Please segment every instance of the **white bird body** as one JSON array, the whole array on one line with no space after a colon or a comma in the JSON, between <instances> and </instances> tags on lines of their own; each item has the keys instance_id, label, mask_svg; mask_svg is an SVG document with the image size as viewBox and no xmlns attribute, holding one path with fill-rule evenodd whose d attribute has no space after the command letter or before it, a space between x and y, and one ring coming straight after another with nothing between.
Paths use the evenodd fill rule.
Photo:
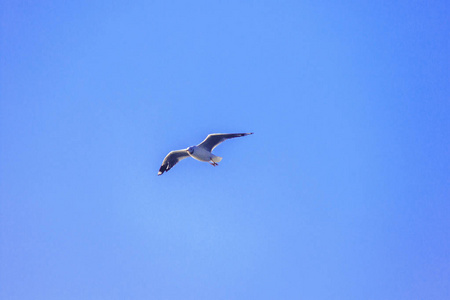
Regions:
<instances>
[{"instance_id":1,"label":"white bird body","mask_svg":"<svg viewBox=\"0 0 450 300\"><path fill-rule=\"evenodd\" d=\"M211 161L216 162L216 163L221 161L222 159L222 157L217 156L213 154L211 152L204 148L199 146L193 146L193 151L191 154L188 150L189 155L193 158L200 161L207 162Z\"/></svg>"},{"instance_id":2,"label":"white bird body","mask_svg":"<svg viewBox=\"0 0 450 300\"><path fill-rule=\"evenodd\" d=\"M208 162L213 166L217 166L222 159L223 158L212 154L212 150L217 146L224 141L228 139L245 136L253 134L254 133L235 133L229 134L217 133L208 135L204 141L196 146L192 146L186 149L171 151L165 158L159 170L158 175L162 175L163 173L168 171L176 164L180 161L190 156L191 157L199 161Z\"/></svg>"}]
</instances>

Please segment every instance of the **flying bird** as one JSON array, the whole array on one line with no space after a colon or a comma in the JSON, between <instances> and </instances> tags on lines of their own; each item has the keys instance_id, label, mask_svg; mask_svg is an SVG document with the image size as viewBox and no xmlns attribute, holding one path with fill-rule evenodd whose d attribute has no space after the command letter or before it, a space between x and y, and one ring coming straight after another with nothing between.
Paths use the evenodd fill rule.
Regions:
<instances>
[{"instance_id":1,"label":"flying bird","mask_svg":"<svg viewBox=\"0 0 450 300\"><path fill-rule=\"evenodd\" d=\"M199 144L195 146L188 147L187 149L171 151L165 158L159 170L158 175L162 175L163 173L168 171L175 165L180 161L190 156L195 159L201 161L205 162L209 162L213 166L217 166L222 159L223 158L212 154L212 150L217 146L224 141L228 139L245 136L253 134L254 133L233 133L229 134L217 133L215 134L209 134L204 141Z\"/></svg>"}]
</instances>

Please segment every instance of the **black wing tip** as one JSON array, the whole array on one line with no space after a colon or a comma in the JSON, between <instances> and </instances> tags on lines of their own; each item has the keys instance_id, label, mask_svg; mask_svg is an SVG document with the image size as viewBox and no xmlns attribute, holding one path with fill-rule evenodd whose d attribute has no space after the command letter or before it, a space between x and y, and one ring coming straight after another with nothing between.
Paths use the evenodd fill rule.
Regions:
<instances>
[{"instance_id":1,"label":"black wing tip","mask_svg":"<svg viewBox=\"0 0 450 300\"><path fill-rule=\"evenodd\" d=\"M254 132L249 132L251 133L241 133L237 135L240 137L254 134Z\"/></svg>"},{"instance_id":2,"label":"black wing tip","mask_svg":"<svg viewBox=\"0 0 450 300\"><path fill-rule=\"evenodd\" d=\"M165 164L161 166L158 172L158 176L162 175L163 173L168 171L169 169L170 171L170 167L168 167L168 164Z\"/></svg>"}]
</instances>

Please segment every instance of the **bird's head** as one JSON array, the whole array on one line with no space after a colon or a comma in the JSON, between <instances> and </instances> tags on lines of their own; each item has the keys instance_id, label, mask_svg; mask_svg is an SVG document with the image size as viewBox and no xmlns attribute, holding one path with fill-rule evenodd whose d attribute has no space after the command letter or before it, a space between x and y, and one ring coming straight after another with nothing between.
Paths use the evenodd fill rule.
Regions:
<instances>
[{"instance_id":1,"label":"bird's head","mask_svg":"<svg viewBox=\"0 0 450 300\"><path fill-rule=\"evenodd\" d=\"M187 151L190 153L188 154L193 154L194 152L194 146L192 146L187 149Z\"/></svg>"}]
</instances>

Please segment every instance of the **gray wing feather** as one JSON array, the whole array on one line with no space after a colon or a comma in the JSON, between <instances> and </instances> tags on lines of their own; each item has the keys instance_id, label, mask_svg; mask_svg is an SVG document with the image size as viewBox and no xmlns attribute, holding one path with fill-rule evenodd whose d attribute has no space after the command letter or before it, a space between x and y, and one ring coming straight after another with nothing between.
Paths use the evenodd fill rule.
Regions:
<instances>
[{"instance_id":1,"label":"gray wing feather","mask_svg":"<svg viewBox=\"0 0 450 300\"><path fill-rule=\"evenodd\" d=\"M254 133L233 133L229 134L217 133L216 134L212 134L208 135L206 139L201 143L198 146L203 148L211 152L214 148L224 141L228 139L249 135Z\"/></svg>"},{"instance_id":2,"label":"gray wing feather","mask_svg":"<svg viewBox=\"0 0 450 300\"><path fill-rule=\"evenodd\" d=\"M180 161L188 157L189 155L187 151L185 150L177 150L175 151L171 151L165 158L159 170L158 175L162 175L163 173L168 171L175 165Z\"/></svg>"}]
</instances>

